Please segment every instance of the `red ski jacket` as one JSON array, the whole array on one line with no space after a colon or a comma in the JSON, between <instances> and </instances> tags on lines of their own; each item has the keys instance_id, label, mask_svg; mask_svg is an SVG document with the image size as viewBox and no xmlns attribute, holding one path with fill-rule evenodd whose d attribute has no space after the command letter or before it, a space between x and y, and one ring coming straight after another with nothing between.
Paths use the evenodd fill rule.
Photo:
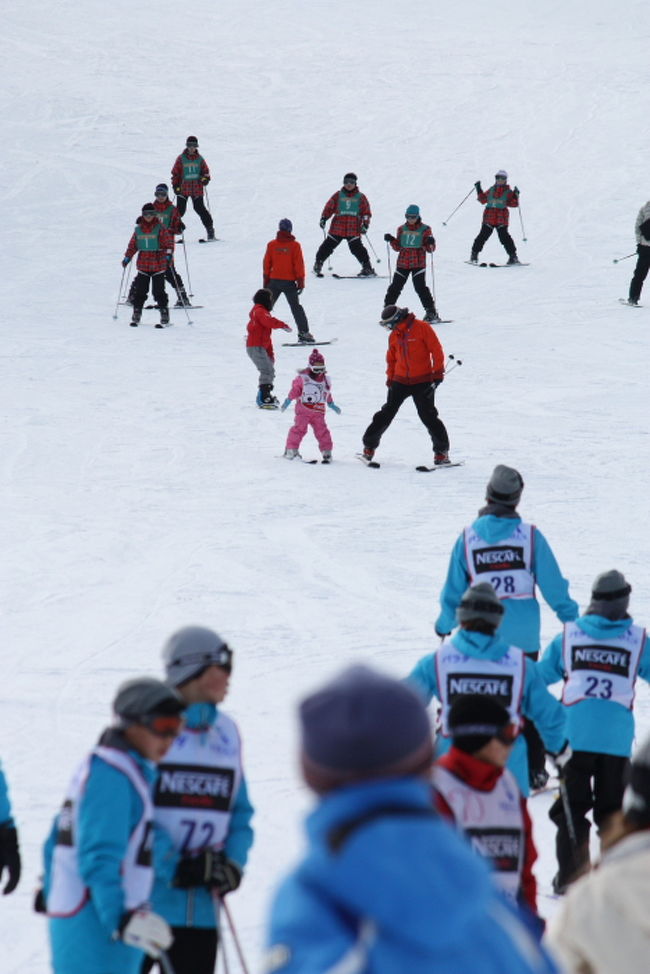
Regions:
<instances>
[{"instance_id":1,"label":"red ski jacket","mask_svg":"<svg viewBox=\"0 0 650 974\"><path fill-rule=\"evenodd\" d=\"M272 330L280 328L287 329L286 323L274 317L270 313L263 305L255 304L252 309L247 327L247 334L246 347L264 347L273 362L275 359L271 337Z\"/></svg>"},{"instance_id":2,"label":"red ski jacket","mask_svg":"<svg viewBox=\"0 0 650 974\"><path fill-rule=\"evenodd\" d=\"M171 205L171 211L169 219L168 228L173 235L182 233L180 212L177 209L168 198L166 202L155 200L153 204L155 210L159 213L164 213Z\"/></svg>"},{"instance_id":3,"label":"red ski jacket","mask_svg":"<svg viewBox=\"0 0 650 974\"><path fill-rule=\"evenodd\" d=\"M276 239L268 242L263 262L263 279L264 287L267 287L270 279L295 281L299 289L305 288L305 269L302 249L300 244L291 233L284 231L278 231Z\"/></svg>"},{"instance_id":4,"label":"red ski jacket","mask_svg":"<svg viewBox=\"0 0 650 974\"><path fill-rule=\"evenodd\" d=\"M488 203L489 195L491 192L495 200L500 200L505 196L505 205L501 208L486 206L483 215L483 223L493 227L508 226L509 220L508 206L514 208L518 207L518 196L507 184L498 186L496 184L488 190L478 193L478 201L484 205Z\"/></svg>"},{"instance_id":5,"label":"red ski jacket","mask_svg":"<svg viewBox=\"0 0 650 974\"><path fill-rule=\"evenodd\" d=\"M387 379L389 383L395 381L403 384L410 385L426 382L441 381L444 377L444 351L433 329L428 323L418 319L411 313L391 332L386 359L387 363Z\"/></svg>"},{"instance_id":6,"label":"red ski jacket","mask_svg":"<svg viewBox=\"0 0 650 974\"><path fill-rule=\"evenodd\" d=\"M199 178L195 180L185 180L183 176L183 156L185 152L178 156L172 168L171 175L172 185L177 195L194 198L204 196L204 184L209 182L211 177L209 168L204 158L199 153L195 158L200 161L200 165Z\"/></svg>"},{"instance_id":7,"label":"red ski jacket","mask_svg":"<svg viewBox=\"0 0 650 974\"><path fill-rule=\"evenodd\" d=\"M368 227L372 214L367 197L356 188L350 192L343 187L342 189L333 194L327 202L322 212L321 219L328 219L333 216L334 218L329 228L329 233L334 236L349 238L360 236L362 226ZM349 199L358 210L357 214L347 214L343 211L339 213L341 197ZM358 200L353 199L358 196Z\"/></svg>"},{"instance_id":8,"label":"red ski jacket","mask_svg":"<svg viewBox=\"0 0 650 974\"><path fill-rule=\"evenodd\" d=\"M161 225L157 219L146 221L139 217L137 223L144 232L150 232L158 225L160 226L158 240L158 249L154 251L138 251L136 232L132 235L125 252L125 257L132 257L137 251L138 255L136 264L138 271L151 274L158 273L166 270L168 263L166 258L168 254L173 254L174 244L173 236L168 229Z\"/></svg>"}]
</instances>

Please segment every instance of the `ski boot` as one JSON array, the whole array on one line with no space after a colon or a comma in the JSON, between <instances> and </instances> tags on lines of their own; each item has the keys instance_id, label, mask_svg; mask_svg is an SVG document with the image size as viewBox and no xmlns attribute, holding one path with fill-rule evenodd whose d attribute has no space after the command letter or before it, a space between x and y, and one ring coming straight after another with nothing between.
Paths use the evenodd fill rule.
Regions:
<instances>
[{"instance_id":1,"label":"ski boot","mask_svg":"<svg viewBox=\"0 0 650 974\"><path fill-rule=\"evenodd\" d=\"M134 308L132 314L132 318L130 324L131 327L137 327L140 322L142 314L142 309Z\"/></svg>"},{"instance_id":2,"label":"ski boot","mask_svg":"<svg viewBox=\"0 0 650 974\"><path fill-rule=\"evenodd\" d=\"M313 267L313 270L317 277L323 277L322 271L322 267L323 265L322 261L316 260Z\"/></svg>"},{"instance_id":3,"label":"ski boot","mask_svg":"<svg viewBox=\"0 0 650 974\"><path fill-rule=\"evenodd\" d=\"M376 272L369 263L365 263L362 267L361 271L357 275L357 277L369 277L376 276Z\"/></svg>"},{"instance_id":4,"label":"ski boot","mask_svg":"<svg viewBox=\"0 0 650 974\"><path fill-rule=\"evenodd\" d=\"M160 307L160 322L156 324L155 328L162 328L169 324L170 316L168 307Z\"/></svg>"},{"instance_id":5,"label":"ski boot","mask_svg":"<svg viewBox=\"0 0 650 974\"><path fill-rule=\"evenodd\" d=\"M296 449L292 449L286 448L283 456L287 459L292 460L296 458L300 458L300 452Z\"/></svg>"},{"instance_id":6,"label":"ski boot","mask_svg":"<svg viewBox=\"0 0 650 974\"><path fill-rule=\"evenodd\" d=\"M507 263L508 266L517 265L521 262L519 260L515 252L515 254L509 256Z\"/></svg>"},{"instance_id":7,"label":"ski boot","mask_svg":"<svg viewBox=\"0 0 650 974\"><path fill-rule=\"evenodd\" d=\"M423 317L423 321L431 323L437 323L441 321L440 317L435 308L427 309Z\"/></svg>"},{"instance_id":8,"label":"ski boot","mask_svg":"<svg viewBox=\"0 0 650 974\"><path fill-rule=\"evenodd\" d=\"M434 466L442 466L447 465L451 463L448 452L446 451L434 452Z\"/></svg>"},{"instance_id":9,"label":"ski boot","mask_svg":"<svg viewBox=\"0 0 650 974\"><path fill-rule=\"evenodd\" d=\"M628 305L637 307L638 305L638 299L631 296L628 299Z\"/></svg>"},{"instance_id":10,"label":"ski boot","mask_svg":"<svg viewBox=\"0 0 650 974\"><path fill-rule=\"evenodd\" d=\"M476 264L478 263L478 252L474 251L471 252L469 263Z\"/></svg>"},{"instance_id":11,"label":"ski boot","mask_svg":"<svg viewBox=\"0 0 650 974\"><path fill-rule=\"evenodd\" d=\"M332 457L332 450L321 450L322 459L322 463L327 464L331 463Z\"/></svg>"},{"instance_id":12,"label":"ski boot","mask_svg":"<svg viewBox=\"0 0 650 974\"><path fill-rule=\"evenodd\" d=\"M184 287L182 287L177 290L177 294L178 298L176 303L174 306L175 308L190 307L190 301Z\"/></svg>"},{"instance_id":13,"label":"ski boot","mask_svg":"<svg viewBox=\"0 0 650 974\"><path fill-rule=\"evenodd\" d=\"M214 228L212 225L211 227L207 229L207 231L206 236L209 241L215 240L215 233Z\"/></svg>"},{"instance_id":14,"label":"ski boot","mask_svg":"<svg viewBox=\"0 0 650 974\"><path fill-rule=\"evenodd\" d=\"M298 335L298 341L305 344L314 344L315 340L312 334L308 331L306 332L300 332Z\"/></svg>"},{"instance_id":15,"label":"ski boot","mask_svg":"<svg viewBox=\"0 0 650 974\"><path fill-rule=\"evenodd\" d=\"M272 395L273 386L270 384L264 384L260 386L257 402L260 408L272 410L278 409L279 403L278 399Z\"/></svg>"},{"instance_id":16,"label":"ski boot","mask_svg":"<svg viewBox=\"0 0 650 974\"><path fill-rule=\"evenodd\" d=\"M363 447L362 456L365 460L369 461L374 458L375 450L367 447Z\"/></svg>"}]
</instances>

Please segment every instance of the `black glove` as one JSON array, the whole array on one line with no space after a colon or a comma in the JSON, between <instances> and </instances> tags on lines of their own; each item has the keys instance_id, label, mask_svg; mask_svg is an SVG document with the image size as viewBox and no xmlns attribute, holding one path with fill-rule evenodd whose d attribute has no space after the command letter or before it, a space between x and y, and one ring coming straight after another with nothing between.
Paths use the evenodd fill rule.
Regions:
<instances>
[{"instance_id":1,"label":"black glove","mask_svg":"<svg viewBox=\"0 0 650 974\"><path fill-rule=\"evenodd\" d=\"M33 909L35 913L43 914L47 913L47 909L44 891L41 887L36 891L33 903Z\"/></svg>"},{"instance_id":2,"label":"black glove","mask_svg":"<svg viewBox=\"0 0 650 974\"><path fill-rule=\"evenodd\" d=\"M200 181L203 185L207 185L210 181L211 177L207 176L201 176Z\"/></svg>"},{"instance_id":3,"label":"black glove","mask_svg":"<svg viewBox=\"0 0 650 974\"><path fill-rule=\"evenodd\" d=\"M180 231L182 234L186 228L186 226L182 220L179 223Z\"/></svg>"},{"instance_id":4,"label":"black glove","mask_svg":"<svg viewBox=\"0 0 650 974\"><path fill-rule=\"evenodd\" d=\"M324 228L326 224L326 218L322 217L319 222L319 226L322 228Z\"/></svg>"},{"instance_id":5,"label":"black glove","mask_svg":"<svg viewBox=\"0 0 650 974\"><path fill-rule=\"evenodd\" d=\"M389 233L385 233L384 236L384 241L387 242L391 242L395 239L393 235Z\"/></svg>"},{"instance_id":6,"label":"black glove","mask_svg":"<svg viewBox=\"0 0 650 974\"><path fill-rule=\"evenodd\" d=\"M513 190L514 195L517 197L519 196L520 192L519 188L516 185Z\"/></svg>"},{"instance_id":7,"label":"black glove","mask_svg":"<svg viewBox=\"0 0 650 974\"><path fill-rule=\"evenodd\" d=\"M177 868L173 883L177 887L185 888L204 886L215 890L222 896L236 889L240 884L242 877L242 869L232 860L228 859L223 851L214 852L210 850L206 850L195 856L186 856L181 859Z\"/></svg>"},{"instance_id":8,"label":"black glove","mask_svg":"<svg viewBox=\"0 0 650 974\"><path fill-rule=\"evenodd\" d=\"M0 879L6 867L8 874L8 878L2 894L7 895L14 891L19 881L21 873L21 862L18 843L17 829L12 825L7 822L0 827Z\"/></svg>"},{"instance_id":9,"label":"black glove","mask_svg":"<svg viewBox=\"0 0 650 974\"><path fill-rule=\"evenodd\" d=\"M173 189L174 192L176 196L180 195L181 191L181 187L179 185L178 187L174 186Z\"/></svg>"},{"instance_id":10,"label":"black glove","mask_svg":"<svg viewBox=\"0 0 650 974\"><path fill-rule=\"evenodd\" d=\"M480 181L478 181L474 184L477 192L478 193L482 193L482 189Z\"/></svg>"}]
</instances>

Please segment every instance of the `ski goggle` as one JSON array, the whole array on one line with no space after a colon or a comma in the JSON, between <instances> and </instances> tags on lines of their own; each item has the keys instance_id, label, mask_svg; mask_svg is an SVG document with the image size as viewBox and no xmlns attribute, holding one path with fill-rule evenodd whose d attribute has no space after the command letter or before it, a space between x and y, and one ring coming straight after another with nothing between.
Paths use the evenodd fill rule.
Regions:
<instances>
[{"instance_id":1,"label":"ski goggle","mask_svg":"<svg viewBox=\"0 0 650 974\"><path fill-rule=\"evenodd\" d=\"M348 179L349 180L344 180L344 185L349 186L355 186L357 185L357 181Z\"/></svg>"},{"instance_id":2,"label":"ski goggle","mask_svg":"<svg viewBox=\"0 0 650 974\"><path fill-rule=\"evenodd\" d=\"M495 175L495 180L501 182L505 182L507 181L507 177L505 176Z\"/></svg>"},{"instance_id":3,"label":"ski goggle","mask_svg":"<svg viewBox=\"0 0 650 974\"><path fill-rule=\"evenodd\" d=\"M155 715L142 717L139 723L156 736L163 737L177 737L183 728L184 724L183 717L176 715Z\"/></svg>"},{"instance_id":4,"label":"ski goggle","mask_svg":"<svg viewBox=\"0 0 650 974\"><path fill-rule=\"evenodd\" d=\"M165 191L159 191L154 194L156 198L166 198L169 194Z\"/></svg>"},{"instance_id":5,"label":"ski goggle","mask_svg":"<svg viewBox=\"0 0 650 974\"><path fill-rule=\"evenodd\" d=\"M229 675L232 671L232 664L233 652L226 644L222 644L213 650L201 653L187 654L180 659L172 661L169 665L170 670L175 666L184 667L195 667L197 675L203 670L210 666L215 665L221 668Z\"/></svg>"},{"instance_id":6,"label":"ski goggle","mask_svg":"<svg viewBox=\"0 0 650 974\"><path fill-rule=\"evenodd\" d=\"M519 734L519 727L514 723L510 723L504 726L498 726L493 724L481 723L459 725L451 728L451 733L452 737L483 737L496 738L503 744L508 746L514 744Z\"/></svg>"},{"instance_id":7,"label":"ski goggle","mask_svg":"<svg viewBox=\"0 0 650 974\"><path fill-rule=\"evenodd\" d=\"M317 373L323 373L327 370L325 364L314 364L309 366L310 371Z\"/></svg>"}]
</instances>

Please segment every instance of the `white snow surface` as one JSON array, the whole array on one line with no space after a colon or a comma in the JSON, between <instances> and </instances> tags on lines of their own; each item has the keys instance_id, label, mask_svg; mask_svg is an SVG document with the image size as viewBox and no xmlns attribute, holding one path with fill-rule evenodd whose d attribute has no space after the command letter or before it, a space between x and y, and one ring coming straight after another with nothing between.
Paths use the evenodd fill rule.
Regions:
<instances>
[{"instance_id":1,"label":"white snow surface","mask_svg":"<svg viewBox=\"0 0 650 974\"><path fill-rule=\"evenodd\" d=\"M253 969L259 962L269 892L302 848L301 820L312 801L297 774L296 702L350 661L365 661L401 677L438 644L432 628L450 550L461 528L475 516L494 463L516 465L527 483L520 512L544 531L583 609L595 574L616 566L630 578L637 621L650 619L647 515L649 310L621 307L635 262L611 263L634 250L633 219L648 197L647 102L648 4L631 0L519 0L390 3L386 0L287 0L174 3L26 0L3 11L1 108L4 120L2 398L2 756L23 846L23 876L18 892L0 902L2 974L40 974L48 965L45 923L29 911L40 868L40 849L73 769L108 722L114 689L125 677L161 673L160 648L173 629L191 622L215 627L234 646L237 663L226 708L241 726L257 836L243 888L230 902ZM292 416L255 409L256 376L242 341L265 247L282 217L290 217L310 267L318 244L320 209L351 169L374 208L370 237L386 274L385 231L395 232L407 205L416 201L436 234L435 283L444 349L463 360L436 395L460 469L422 476L413 467L431 459L429 439L408 402L380 445L381 470L366 470L354 456L372 414L384 400L385 331L376 326L387 281L308 280L303 300L315 336L339 340L324 350L341 416L327 413L335 441L335 462L326 468L279 460ZM220 243L199 247L203 229L190 207L186 221L192 289L203 310L172 313L174 328L130 327L125 307L113 321L123 254L136 217L192 132L213 171L209 195ZM501 166L520 189L527 244L516 211L510 225L526 269L482 270L465 265L482 214L473 194L445 228L442 223L479 177L486 187ZM532 801L543 891L554 872L553 834L546 795ZM308 355L276 335L276 392L281 400ZM639 736L650 727L650 696L642 685L636 703ZM335 271L354 274L358 266L343 244L332 258ZM543 608L543 644L557 634L559 622ZM483 252L487 260L505 259L495 234ZM400 302L421 311L409 282ZM316 443L307 437L302 453L317 457ZM292 323L282 299L276 313Z\"/></svg>"}]
</instances>

